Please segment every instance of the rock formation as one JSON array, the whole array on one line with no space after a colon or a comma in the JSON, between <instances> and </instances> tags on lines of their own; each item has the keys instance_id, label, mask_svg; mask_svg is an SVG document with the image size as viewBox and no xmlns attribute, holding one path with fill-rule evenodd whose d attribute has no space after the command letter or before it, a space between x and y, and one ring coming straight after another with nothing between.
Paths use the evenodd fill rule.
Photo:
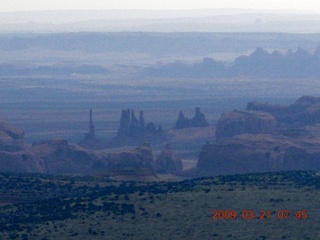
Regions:
<instances>
[{"instance_id":1,"label":"rock formation","mask_svg":"<svg viewBox=\"0 0 320 240\"><path fill-rule=\"evenodd\" d=\"M227 113L222 114L220 118L217 123L216 136L217 140L224 138L246 133L271 133L275 129L277 124L275 118L270 114L265 112L257 111L240 111L234 110L234 111Z\"/></svg>"},{"instance_id":2,"label":"rock formation","mask_svg":"<svg viewBox=\"0 0 320 240\"><path fill-rule=\"evenodd\" d=\"M309 96L303 96L294 103L287 106L266 104L268 103L251 102L247 104L246 111L237 111L237 110L227 113L222 114L217 124L216 134L217 140L227 137L231 137L239 134L250 133L271 133L276 130L281 132L301 128L305 126L320 123L320 98Z\"/></svg>"},{"instance_id":3,"label":"rock formation","mask_svg":"<svg viewBox=\"0 0 320 240\"><path fill-rule=\"evenodd\" d=\"M31 152L27 150L24 151L14 152L12 152L0 151L0 166L1 172L9 172L22 173L20 172L32 173L36 172L37 173L44 173L45 171L45 167L43 159L42 159L35 155Z\"/></svg>"},{"instance_id":4,"label":"rock formation","mask_svg":"<svg viewBox=\"0 0 320 240\"><path fill-rule=\"evenodd\" d=\"M5 151L11 152L15 152L23 149L24 145L23 139L24 137L24 132L19 129L18 129L11 125L4 122L0 122L0 150Z\"/></svg>"},{"instance_id":5,"label":"rock formation","mask_svg":"<svg viewBox=\"0 0 320 240\"><path fill-rule=\"evenodd\" d=\"M20 140L24 138L24 132L21 130L3 121L0 121L0 139L2 140L9 139Z\"/></svg>"},{"instance_id":6,"label":"rock formation","mask_svg":"<svg viewBox=\"0 0 320 240\"><path fill-rule=\"evenodd\" d=\"M142 129L139 129L139 125L140 125L138 120L135 115L133 108L131 111L131 122L130 127L129 134L135 135L139 133L139 132L144 129L140 128Z\"/></svg>"},{"instance_id":7,"label":"rock formation","mask_svg":"<svg viewBox=\"0 0 320 240\"><path fill-rule=\"evenodd\" d=\"M140 111L139 120L139 128L141 129L145 129L144 113L143 111L142 111Z\"/></svg>"},{"instance_id":8,"label":"rock formation","mask_svg":"<svg viewBox=\"0 0 320 240\"><path fill-rule=\"evenodd\" d=\"M175 128L178 129L188 128L189 126L189 122L190 122L184 115L182 111L180 111L179 114L178 119L176 123Z\"/></svg>"},{"instance_id":9,"label":"rock formation","mask_svg":"<svg viewBox=\"0 0 320 240\"><path fill-rule=\"evenodd\" d=\"M84 138L79 144L80 146L88 148L97 148L99 147L101 143L100 140L96 139L94 125L93 126L92 113L92 109L90 109L89 118L89 132L85 134Z\"/></svg>"},{"instance_id":10,"label":"rock formation","mask_svg":"<svg viewBox=\"0 0 320 240\"><path fill-rule=\"evenodd\" d=\"M76 145L71 145L65 140L49 140L38 143L34 143L31 150L34 154L42 159L45 163L45 173L58 174L88 174L94 172L94 166L99 165L103 159L103 156L86 150Z\"/></svg>"},{"instance_id":11,"label":"rock formation","mask_svg":"<svg viewBox=\"0 0 320 240\"><path fill-rule=\"evenodd\" d=\"M62 174L82 174L103 173L114 169L112 166L117 166L118 172L132 166L134 161L137 169L142 168L150 171L155 172L155 163L153 159L152 151L150 145L145 145L127 153L115 154L111 156L104 153L85 150L79 146L70 144L65 140L50 140L31 144L33 145L26 144L23 139L24 135L23 131L5 122L0 121L0 168L1 172L28 172L39 173ZM92 113L91 111L90 132L86 135L89 139L94 136L94 130L92 122Z\"/></svg>"},{"instance_id":12,"label":"rock formation","mask_svg":"<svg viewBox=\"0 0 320 240\"><path fill-rule=\"evenodd\" d=\"M294 103L288 106L272 105L254 102L248 103L246 111L233 111L222 115L217 124L216 132L217 142L213 144L207 144L202 148L197 166L194 170L194 175L199 176L203 176L225 174L236 174L252 172L282 171L287 170L320 170L320 98L307 96L303 96Z\"/></svg>"},{"instance_id":13,"label":"rock formation","mask_svg":"<svg viewBox=\"0 0 320 240\"><path fill-rule=\"evenodd\" d=\"M182 169L182 165L181 161L175 154L172 149L167 147L160 155L156 162L153 156L153 152L149 143L145 143L135 149L118 153L107 153L99 151L87 150L77 145L70 144L65 140L50 140L34 143L31 145L25 143L23 139L24 132L7 123L0 121L0 172L28 172L39 173L62 174L110 174L114 175L115 173L120 175L133 174L155 175L159 171L163 173L179 173ZM135 118L133 110L129 119L133 119L129 126L132 124L139 129L143 128L145 132L150 131L158 131L155 127L155 125L150 123L144 126L143 112L140 113L139 121ZM92 111L90 111L90 119L89 132L86 136L86 139L95 140L95 134L92 119ZM122 120L123 126L127 124ZM126 110L125 114L129 113ZM127 116L126 114L122 119Z\"/></svg>"},{"instance_id":14,"label":"rock formation","mask_svg":"<svg viewBox=\"0 0 320 240\"><path fill-rule=\"evenodd\" d=\"M122 110L120 121L120 128L118 130L118 136L125 136L129 134L130 122L130 110L128 109L126 110Z\"/></svg>"},{"instance_id":15,"label":"rock formation","mask_svg":"<svg viewBox=\"0 0 320 240\"><path fill-rule=\"evenodd\" d=\"M34 154L25 143L23 139L24 137L24 132L21 130L3 121L0 121L0 168L2 172L43 172L45 168L43 160Z\"/></svg>"},{"instance_id":16,"label":"rock formation","mask_svg":"<svg viewBox=\"0 0 320 240\"><path fill-rule=\"evenodd\" d=\"M320 138L310 134L298 137L290 137L279 134L244 134L235 136L231 138L226 138L214 144L207 144L202 148L197 166L197 176L208 176L226 174L238 174L254 172L284 171L287 170L320 170Z\"/></svg>"},{"instance_id":17,"label":"rock formation","mask_svg":"<svg viewBox=\"0 0 320 240\"><path fill-rule=\"evenodd\" d=\"M286 127L299 127L317 123L320 123L320 98L311 96L303 96L294 103L288 106L274 105L267 104L255 102L247 103L247 110L260 111L268 112L274 116L279 124L279 126Z\"/></svg>"},{"instance_id":18,"label":"rock formation","mask_svg":"<svg viewBox=\"0 0 320 240\"><path fill-rule=\"evenodd\" d=\"M180 129L192 127L205 127L209 125L206 119L204 114L201 112L199 107L196 107L195 110L195 116L191 119L186 118L182 112L181 110L179 113L178 119L175 126L176 129Z\"/></svg>"},{"instance_id":19,"label":"rock formation","mask_svg":"<svg viewBox=\"0 0 320 240\"><path fill-rule=\"evenodd\" d=\"M142 120L141 118L137 119L136 117L133 108L131 111L131 115L130 113L130 109L126 109L128 110L122 110L122 112L120 120L120 127L118 130L118 136L120 137L124 137L129 136L136 135L140 132L144 131L146 129L143 127L141 127L142 124L140 124L139 120L143 122L143 124L144 126L143 112L139 114L142 116Z\"/></svg>"},{"instance_id":20,"label":"rock formation","mask_svg":"<svg viewBox=\"0 0 320 240\"><path fill-rule=\"evenodd\" d=\"M178 174L182 172L183 167L181 159L180 159L169 145L166 145L164 150L160 153L156 160L156 166L157 172L165 174L168 173L174 174Z\"/></svg>"},{"instance_id":21,"label":"rock formation","mask_svg":"<svg viewBox=\"0 0 320 240\"><path fill-rule=\"evenodd\" d=\"M110 171L123 171L142 170L146 170L155 173L155 163L153 157L153 153L150 144L146 143L145 143L138 147L134 149L135 150L119 153L117 153L109 154L107 158L106 164L106 168Z\"/></svg>"},{"instance_id":22,"label":"rock formation","mask_svg":"<svg viewBox=\"0 0 320 240\"><path fill-rule=\"evenodd\" d=\"M146 123L144 119L144 112L140 111L139 115L139 119L136 118L135 113L133 109L122 110L120 121L120 125L117 136L109 142L108 146L113 146L113 147L117 146L128 145L138 145L144 142L152 142L157 141L163 138L163 131L161 126L157 127L153 122Z\"/></svg>"},{"instance_id":23,"label":"rock formation","mask_svg":"<svg viewBox=\"0 0 320 240\"><path fill-rule=\"evenodd\" d=\"M281 143L285 143L284 138L278 137L280 136L275 137L272 135L248 134L244 134L230 138L226 138L214 144L206 144L202 149L199 156L199 160L197 164L198 174L201 175L237 174L253 172L274 171L284 169L282 160L279 156L283 156L283 148L288 147Z\"/></svg>"},{"instance_id":24,"label":"rock formation","mask_svg":"<svg viewBox=\"0 0 320 240\"><path fill-rule=\"evenodd\" d=\"M88 151L76 145L70 145L64 140L51 140L33 144L32 149L33 154L44 160L45 166L44 172L54 174L81 174L106 173L110 172L118 174L126 174L129 172L132 174L142 172L152 174L156 174L155 162L153 157L153 153L150 144L146 143L132 150L116 153L108 153L110 154L92 151Z\"/></svg>"},{"instance_id":25,"label":"rock formation","mask_svg":"<svg viewBox=\"0 0 320 240\"><path fill-rule=\"evenodd\" d=\"M90 109L89 122L89 134L88 132L85 136L85 139L95 139L95 132L92 119L92 109Z\"/></svg>"}]
</instances>

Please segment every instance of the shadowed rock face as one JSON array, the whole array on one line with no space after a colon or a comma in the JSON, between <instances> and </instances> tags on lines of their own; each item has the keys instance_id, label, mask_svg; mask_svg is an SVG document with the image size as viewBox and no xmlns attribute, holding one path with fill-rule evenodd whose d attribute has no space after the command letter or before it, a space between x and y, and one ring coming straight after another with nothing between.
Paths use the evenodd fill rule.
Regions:
<instances>
[{"instance_id":1,"label":"shadowed rock face","mask_svg":"<svg viewBox=\"0 0 320 240\"><path fill-rule=\"evenodd\" d=\"M177 156L173 150L169 145L166 145L165 149L163 150L157 158L156 160L156 164L157 172L162 173L166 173L177 174L181 172L183 168L182 162L180 158Z\"/></svg>"},{"instance_id":2,"label":"shadowed rock face","mask_svg":"<svg viewBox=\"0 0 320 240\"><path fill-rule=\"evenodd\" d=\"M320 151L316 152L309 152L305 149L300 147L301 148L295 147L290 147L286 152L284 156L284 165L286 170L319 170L320 168L320 160L319 162L320 156Z\"/></svg>"},{"instance_id":3,"label":"shadowed rock face","mask_svg":"<svg viewBox=\"0 0 320 240\"><path fill-rule=\"evenodd\" d=\"M202 148L197 166L202 175L237 174L252 172L271 171L275 171L283 168L283 163L280 158L284 154L284 150L287 148L285 139L280 136L275 137L271 135L243 134L232 138L224 139L215 144L207 144ZM278 141L284 144L279 145Z\"/></svg>"},{"instance_id":4,"label":"shadowed rock face","mask_svg":"<svg viewBox=\"0 0 320 240\"><path fill-rule=\"evenodd\" d=\"M81 174L88 173L92 172L93 167L97 164L102 160L102 156L89 151L87 151L75 145L69 145L67 141L63 140L50 140L32 145L32 152L43 160L45 164L45 173L64 174Z\"/></svg>"},{"instance_id":5,"label":"shadowed rock face","mask_svg":"<svg viewBox=\"0 0 320 240\"><path fill-rule=\"evenodd\" d=\"M125 173L129 170L132 172L138 171L143 171L154 174L156 173L155 163L151 147L149 144L145 144L133 150L115 154L105 154L86 150L76 145L70 145L66 140L50 140L39 143L35 143L31 146L26 145L22 151L14 152L0 151L0 170L6 172L32 172L39 173L62 174L85 174L102 173L110 171L115 171L121 174L121 172Z\"/></svg>"},{"instance_id":6,"label":"shadowed rock face","mask_svg":"<svg viewBox=\"0 0 320 240\"><path fill-rule=\"evenodd\" d=\"M140 111L139 117L139 121L136 117L133 109L132 108L130 113L130 109L126 109L128 110L122 110L122 112L120 120L120 127L118 130L118 137L129 137L142 135L147 130L145 125L144 115L143 111Z\"/></svg>"},{"instance_id":7,"label":"shadowed rock face","mask_svg":"<svg viewBox=\"0 0 320 240\"><path fill-rule=\"evenodd\" d=\"M45 173L45 165L43 159L40 158L33 153L28 150L25 150L17 152L12 152L0 151L0 166L1 172L14 172L18 173L22 172L35 173Z\"/></svg>"},{"instance_id":8,"label":"shadowed rock face","mask_svg":"<svg viewBox=\"0 0 320 240\"><path fill-rule=\"evenodd\" d=\"M120 121L120 128L118 130L118 136L125 136L129 133L130 123L130 110L128 109L126 110L122 110Z\"/></svg>"},{"instance_id":9,"label":"shadowed rock face","mask_svg":"<svg viewBox=\"0 0 320 240\"><path fill-rule=\"evenodd\" d=\"M248 133L254 134L255 133L267 133L271 132L275 129L277 124L275 118L270 114L265 112L251 111L239 111L235 110L228 113L224 113L217 122L216 135L217 141L223 138L230 137L241 134Z\"/></svg>"},{"instance_id":10,"label":"shadowed rock face","mask_svg":"<svg viewBox=\"0 0 320 240\"><path fill-rule=\"evenodd\" d=\"M223 139L215 144L207 144L202 148L197 166L197 175L202 176L208 176L224 174L237 174L255 172L282 171L287 170L320 170L320 139L314 136L308 135L308 137L289 137L278 134L243 134L229 138Z\"/></svg>"},{"instance_id":11,"label":"shadowed rock face","mask_svg":"<svg viewBox=\"0 0 320 240\"><path fill-rule=\"evenodd\" d=\"M46 172L50 173L69 174L80 174L101 173L111 171L115 171L119 173L131 171L131 172L144 170L150 173L155 173L155 164L151 147L149 144L143 144L142 146L138 147L133 150L120 153L106 154L93 151L88 151L75 145L70 145L64 140L52 140L40 143L33 146L33 152L44 160L46 165Z\"/></svg>"},{"instance_id":12,"label":"shadowed rock face","mask_svg":"<svg viewBox=\"0 0 320 240\"><path fill-rule=\"evenodd\" d=\"M110 141L107 145L107 147L115 147L129 145L134 145L136 146L144 143L145 142L150 142L152 143L162 141L165 137L163 131L162 126L157 126L152 122L146 123L144 117L144 112L140 111L138 120L133 109L122 110L120 121L120 125L117 136Z\"/></svg>"}]
</instances>

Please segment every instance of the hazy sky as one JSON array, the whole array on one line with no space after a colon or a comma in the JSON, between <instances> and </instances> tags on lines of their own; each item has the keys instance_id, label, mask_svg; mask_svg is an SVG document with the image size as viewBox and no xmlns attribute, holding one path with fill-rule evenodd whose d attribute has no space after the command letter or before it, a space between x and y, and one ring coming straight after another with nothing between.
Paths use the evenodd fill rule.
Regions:
<instances>
[{"instance_id":1,"label":"hazy sky","mask_svg":"<svg viewBox=\"0 0 320 240\"><path fill-rule=\"evenodd\" d=\"M0 11L4 12L11 11L47 10L74 9L192 9L215 8L238 8L261 9L277 9L300 10L315 11L320 13L320 0L27 0L0 0Z\"/></svg>"}]
</instances>

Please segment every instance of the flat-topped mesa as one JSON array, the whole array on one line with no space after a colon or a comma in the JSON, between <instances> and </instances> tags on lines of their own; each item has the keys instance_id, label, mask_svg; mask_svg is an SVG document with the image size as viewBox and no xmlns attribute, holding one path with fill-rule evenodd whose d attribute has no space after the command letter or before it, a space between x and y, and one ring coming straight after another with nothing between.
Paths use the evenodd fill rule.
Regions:
<instances>
[{"instance_id":1,"label":"flat-topped mesa","mask_svg":"<svg viewBox=\"0 0 320 240\"><path fill-rule=\"evenodd\" d=\"M209 126L209 124L206 119L204 114L200 111L200 107L196 107L195 110L195 116L191 119L186 118L182 112L181 110L179 113L178 119L175 126L176 129L180 129L194 127L204 127Z\"/></svg>"},{"instance_id":2,"label":"flat-topped mesa","mask_svg":"<svg viewBox=\"0 0 320 240\"><path fill-rule=\"evenodd\" d=\"M207 176L240 174L256 172L289 171L287 170L309 170L320 171L319 150L319 141L311 140L310 136L302 137L289 137L279 134L244 134L228 138L222 139L218 142L204 145L200 153L196 169L197 173L197 177L203 176Z\"/></svg>"},{"instance_id":3,"label":"flat-topped mesa","mask_svg":"<svg viewBox=\"0 0 320 240\"><path fill-rule=\"evenodd\" d=\"M290 105L285 106L281 105L275 105L264 103L255 102L251 102L247 104L247 110L257 111L261 111L269 113L273 115L276 119L280 127L300 127L320 123L320 98L311 96L303 96L294 103Z\"/></svg>"},{"instance_id":4,"label":"flat-topped mesa","mask_svg":"<svg viewBox=\"0 0 320 240\"><path fill-rule=\"evenodd\" d=\"M309 105L309 106L311 105L320 103L320 97L317 97L304 95L305 96L300 97L294 104L296 105L300 104L298 105Z\"/></svg>"},{"instance_id":5,"label":"flat-topped mesa","mask_svg":"<svg viewBox=\"0 0 320 240\"><path fill-rule=\"evenodd\" d=\"M247 105L246 110L262 111L267 112L274 114L295 114L306 111L309 107L319 104L320 104L320 97L308 96L302 96L292 104L288 105L281 105L264 103L256 102L258 101L253 102L249 102Z\"/></svg>"},{"instance_id":6,"label":"flat-topped mesa","mask_svg":"<svg viewBox=\"0 0 320 240\"><path fill-rule=\"evenodd\" d=\"M251 102L247 103L246 110L251 111L258 111L269 112L269 113L273 112L285 111L287 108L287 106L278 105L274 105L266 103L263 103L255 101L256 102Z\"/></svg>"},{"instance_id":7,"label":"flat-topped mesa","mask_svg":"<svg viewBox=\"0 0 320 240\"><path fill-rule=\"evenodd\" d=\"M251 133L249 134L264 133L270 133L277 127L277 123L274 117L270 114L266 112L254 111L240 111L234 110L234 111L222 114L220 118L217 123L216 132L216 136L217 140L224 138L232 137L236 135Z\"/></svg>"}]
</instances>

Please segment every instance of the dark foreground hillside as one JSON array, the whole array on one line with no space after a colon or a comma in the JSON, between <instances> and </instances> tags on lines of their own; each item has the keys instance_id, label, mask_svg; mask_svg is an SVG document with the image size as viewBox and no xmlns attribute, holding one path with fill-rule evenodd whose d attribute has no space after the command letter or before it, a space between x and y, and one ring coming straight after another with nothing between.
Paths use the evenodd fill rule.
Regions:
<instances>
[{"instance_id":1,"label":"dark foreground hillside","mask_svg":"<svg viewBox=\"0 0 320 240\"><path fill-rule=\"evenodd\" d=\"M80 177L26 174L0 174L0 239L316 239L319 235L320 211L318 201L320 194L320 176L317 172L296 171L286 172L238 175L188 180L177 182L146 183L132 182L117 182L104 177Z\"/></svg>"}]
</instances>

